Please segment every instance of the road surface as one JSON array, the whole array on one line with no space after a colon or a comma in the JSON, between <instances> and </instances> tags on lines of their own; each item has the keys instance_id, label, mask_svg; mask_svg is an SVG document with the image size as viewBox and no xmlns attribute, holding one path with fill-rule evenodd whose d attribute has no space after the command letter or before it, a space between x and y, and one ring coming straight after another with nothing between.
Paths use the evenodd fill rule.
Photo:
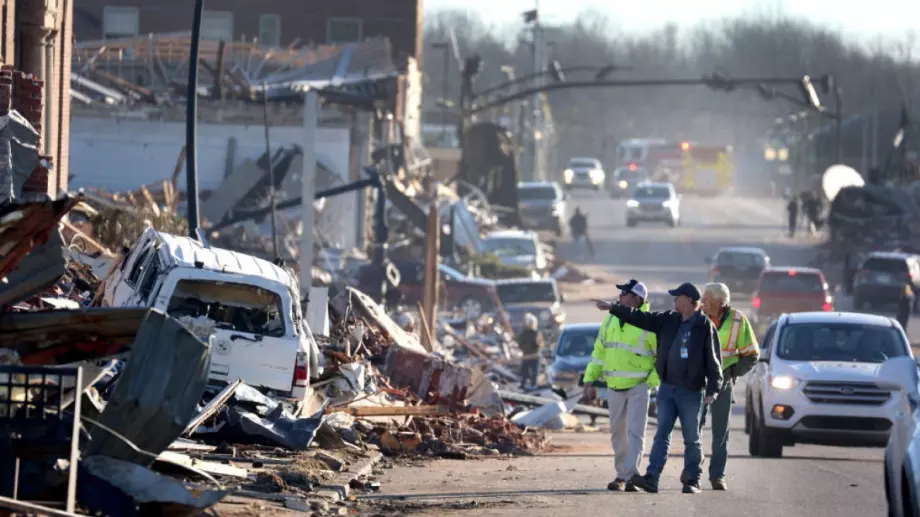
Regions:
<instances>
[{"instance_id":1,"label":"road surface","mask_svg":"<svg viewBox=\"0 0 920 517\"><path fill-rule=\"evenodd\" d=\"M712 492L704 482L702 495L681 495L678 477L682 467L682 445L678 433L672 441L672 455L663 474L660 494L610 493L604 487L613 478L612 454L607 433L557 433L552 441L561 448L554 453L535 457L473 461L439 461L414 467L398 467L389 471L380 493L361 498L362 515L477 515L500 516L627 515L734 517L751 516L810 516L817 517L882 515L886 510L883 485L882 449L852 449L798 445L785 450L783 459L752 459L747 453L747 437L743 432L743 407L739 403L734 410L728 469L729 493ZM557 253L583 264L590 270L623 279L634 277L644 281L651 290L665 290L687 280L701 284L706 281L707 259L719 246L760 246L770 254L774 265L807 265L816 239L805 237L790 240L785 236L783 204L780 200L684 197L682 226L677 229L650 222L628 229L624 223L625 202L590 193L574 193L569 210L577 206L587 213L596 252L595 258L579 257L570 243L562 245ZM610 298L616 295L616 287L610 283L569 288L566 305L570 322L598 321L602 316L588 298ZM739 297L732 303L742 310L749 310L750 300ZM739 383L735 399L743 402L743 383ZM708 430L704 436L704 453L710 453ZM647 454L655 428L651 426L646 446Z\"/></svg>"}]
</instances>

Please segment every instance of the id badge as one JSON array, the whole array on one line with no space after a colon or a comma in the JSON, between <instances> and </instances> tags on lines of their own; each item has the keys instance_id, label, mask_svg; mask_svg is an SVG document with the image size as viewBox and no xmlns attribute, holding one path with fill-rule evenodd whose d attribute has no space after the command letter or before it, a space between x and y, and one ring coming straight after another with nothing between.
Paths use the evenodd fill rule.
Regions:
<instances>
[{"instance_id":1,"label":"id badge","mask_svg":"<svg viewBox=\"0 0 920 517\"><path fill-rule=\"evenodd\" d=\"M680 350L680 355L681 359L688 359L688 348L684 347L681 347Z\"/></svg>"}]
</instances>

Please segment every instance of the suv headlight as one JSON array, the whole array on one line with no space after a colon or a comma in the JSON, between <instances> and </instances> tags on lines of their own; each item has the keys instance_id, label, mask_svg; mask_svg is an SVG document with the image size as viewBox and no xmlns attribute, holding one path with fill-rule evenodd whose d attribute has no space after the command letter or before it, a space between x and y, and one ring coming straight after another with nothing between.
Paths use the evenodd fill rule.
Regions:
<instances>
[{"instance_id":1,"label":"suv headlight","mask_svg":"<svg viewBox=\"0 0 920 517\"><path fill-rule=\"evenodd\" d=\"M639 202L635 200L631 199L626 202L626 206L629 208L638 208L639 206Z\"/></svg>"},{"instance_id":2,"label":"suv headlight","mask_svg":"<svg viewBox=\"0 0 920 517\"><path fill-rule=\"evenodd\" d=\"M778 390L787 391L792 389L796 387L802 380L793 377L787 376L770 376L770 383L771 387Z\"/></svg>"},{"instance_id":3,"label":"suv headlight","mask_svg":"<svg viewBox=\"0 0 920 517\"><path fill-rule=\"evenodd\" d=\"M574 172L570 169L566 169L563 174L566 183L567 182L571 182L573 178L574 174Z\"/></svg>"},{"instance_id":4,"label":"suv headlight","mask_svg":"<svg viewBox=\"0 0 920 517\"><path fill-rule=\"evenodd\" d=\"M624 189L626 189L628 186L628 182L624 180L620 180L618 183L619 188Z\"/></svg>"},{"instance_id":5,"label":"suv headlight","mask_svg":"<svg viewBox=\"0 0 920 517\"><path fill-rule=\"evenodd\" d=\"M604 178L604 173L602 170L598 169L592 169L589 174L591 178L595 181L599 181Z\"/></svg>"}]
</instances>

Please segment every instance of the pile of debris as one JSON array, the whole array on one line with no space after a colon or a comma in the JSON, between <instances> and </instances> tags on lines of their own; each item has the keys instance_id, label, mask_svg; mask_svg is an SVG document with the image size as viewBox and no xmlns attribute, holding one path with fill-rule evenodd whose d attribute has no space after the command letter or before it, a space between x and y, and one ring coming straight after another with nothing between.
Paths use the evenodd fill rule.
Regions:
<instances>
[{"instance_id":1,"label":"pile of debris","mask_svg":"<svg viewBox=\"0 0 920 517\"><path fill-rule=\"evenodd\" d=\"M904 247L920 241L920 189L916 183L906 188L887 187L871 185L844 187L831 202L827 219L831 241L846 249L876 249L884 247Z\"/></svg>"}]
</instances>

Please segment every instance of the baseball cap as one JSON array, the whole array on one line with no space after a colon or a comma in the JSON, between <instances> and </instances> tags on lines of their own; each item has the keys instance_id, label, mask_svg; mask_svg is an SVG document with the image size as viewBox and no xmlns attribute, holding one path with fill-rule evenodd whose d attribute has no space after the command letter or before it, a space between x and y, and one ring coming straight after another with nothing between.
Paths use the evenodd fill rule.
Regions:
<instances>
[{"instance_id":1,"label":"baseball cap","mask_svg":"<svg viewBox=\"0 0 920 517\"><path fill-rule=\"evenodd\" d=\"M636 295L645 300L648 293L645 284L634 279L632 279L625 284L617 284L616 287L622 291L627 293L631 293Z\"/></svg>"},{"instance_id":2,"label":"baseball cap","mask_svg":"<svg viewBox=\"0 0 920 517\"><path fill-rule=\"evenodd\" d=\"M698 301L701 299L701 295L700 291L696 286L689 282L685 282L679 286L675 289L669 290L668 293L673 296L681 296L681 295L689 297L693 301Z\"/></svg>"}]
</instances>

